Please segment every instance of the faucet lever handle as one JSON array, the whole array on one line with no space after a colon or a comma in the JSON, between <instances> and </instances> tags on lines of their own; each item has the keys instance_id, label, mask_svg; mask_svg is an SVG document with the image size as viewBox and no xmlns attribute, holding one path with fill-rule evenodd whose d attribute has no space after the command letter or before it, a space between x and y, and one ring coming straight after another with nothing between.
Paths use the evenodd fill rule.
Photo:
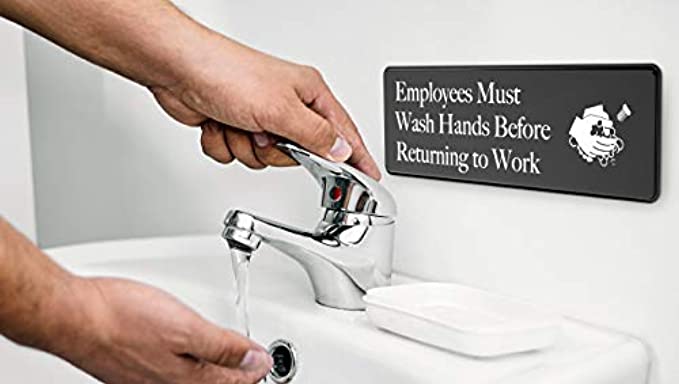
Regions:
<instances>
[{"instance_id":1,"label":"faucet lever handle","mask_svg":"<svg viewBox=\"0 0 679 384\"><path fill-rule=\"evenodd\" d=\"M392 195L384 186L355 168L345 163L335 163L312 153L290 142L278 142L277 147L304 167L316 180L323 190L321 205L328 209L355 213L389 217L396 217L396 206Z\"/></svg>"}]
</instances>

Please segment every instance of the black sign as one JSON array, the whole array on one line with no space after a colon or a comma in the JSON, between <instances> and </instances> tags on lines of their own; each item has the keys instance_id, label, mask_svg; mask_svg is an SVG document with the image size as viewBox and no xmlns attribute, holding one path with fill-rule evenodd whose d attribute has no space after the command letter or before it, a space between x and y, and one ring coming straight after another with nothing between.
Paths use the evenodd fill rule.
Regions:
<instances>
[{"instance_id":1,"label":"black sign","mask_svg":"<svg viewBox=\"0 0 679 384\"><path fill-rule=\"evenodd\" d=\"M658 199L660 191L660 139L661 71L656 65L571 65L549 66L389 67L384 74L386 165L390 174L416 176L652 202Z\"/></svg>"}]
</instances>

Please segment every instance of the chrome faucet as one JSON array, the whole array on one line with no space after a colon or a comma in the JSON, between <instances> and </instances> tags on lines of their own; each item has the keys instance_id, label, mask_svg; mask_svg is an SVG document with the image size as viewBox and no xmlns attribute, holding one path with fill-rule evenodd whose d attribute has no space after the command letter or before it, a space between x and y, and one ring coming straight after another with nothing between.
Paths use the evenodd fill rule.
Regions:
<instances>
[{"instance_id":1,"label":"chrome faucet","mask_svg":"<svg viewBox=\"0 0 679 384\"><path fill-rule=\"evenodd\" d=\"M368 289L388 285L391 278L394 229L395 225L396 207L393 197L382 185L349 165L331 162L290 143L278 143L278 147L305 168L319 183L323 192L320 204L324 210L320 221L313 230L299 229L238 210L231 210L225 218L223 236L229 247L252 252L256 251L263 242L297 261L306 271L311 281L317 302L323 305L344 310L361 310L366 308L362 298Z\"/></svg>"}]
</instances>

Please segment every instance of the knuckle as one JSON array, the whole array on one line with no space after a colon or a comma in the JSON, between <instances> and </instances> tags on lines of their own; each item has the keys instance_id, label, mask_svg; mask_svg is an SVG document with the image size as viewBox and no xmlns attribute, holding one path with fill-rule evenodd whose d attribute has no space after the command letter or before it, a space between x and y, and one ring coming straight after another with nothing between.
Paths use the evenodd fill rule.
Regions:
<instances>
[{"instance_id":1,"label":"knuckle","mask_svg":"<svg viewBox=\"0 0 679 384\"><path fill-rule=\"evenodd\" d=\"M208 135L204 132L203 132L201 136L200 142L202 151L204 154L210 156L210 154L212 146L211 141Z\"/></svg>"},{"instance_id":2,"label":"knuckle","mask_svg":"<svg viewBox=\"0 0 679 384\"><path fill-rule=\"evenodd\" d=\"M246 151L241 151L243 152L236 154L237 160L248 168L255 170L259 170L267 167L259 161L253 154Z\"/></svg>"},{"instance_id":3,"label":"knuckle","mask_svg":"<svg viewBox=\"0 0 679 384\"><path fill-rule=\"evenodd\" d=\"M202 151L204 155L210 157L210 158L214 158L212 151L209 147L206 147L204 146Z\"/></svg>"},{"instance_id":4,"label":"knuckle","mask_svg":"<svg viewBox=\"0 0 679 384\"><path fill-rule=\"evenodd\" d=\"M231 133L229 141L229 146L232 152L233 156L239 160L243 164L249 168L254 169L260 169L264 167L257 159L253 151L252 145L247 137L241 135L236 133Z\"/></svg>"},{"instance_id":5,"label":"knuckle","mask_svg":"<svg viewBox=\"0 0 679 384\"><path fill-rule=\"evenodd\" d=\"M250 161L240 161L248 168L254 170L261 170L267 167L265 164L262 164L258 162Z\"/></svg>"},{"instance_id":6,"label":"knuckle","mask_svg":"<svg viewBox=\"0 0 679 384\"><path fill-rule=\"evenodd\" d=\"M245 339L243 337L239 337L233 333L229 331L224 331L223 336L222 342L224 347L224 362L228 364L233 366L238 365L250 347L250 343Z\"/></svg>"},{"instance_id":7,"label":"knuckle","mask_svg":"<svg viewBox=\"0 0 679 384\"><path fill-rule=\"evenodd\" d=\"M329 149L334 143L336 136L336 134L328 122L324 119L319 119L315 124L313 128L310 133L310 137L311 141L317 143L321 146Z\"/></svg>"},{"instance_id":8,"label":"knuckle","mask_svg":"<svg viewBox=\"0 0 679 384\"><path fill-rule=\"evenodd\" d=\"M229 153L226 153L222 154L211 156L213 159L222 164L230 164L235 159Z\"/></svg>"},{"instance_id":9,"label":"knuckle","mask_svg":"<svg viewBox=\"0 0 679 384\"><path fill-rule=\"evenodd\" d=\"M256 156L260 161L261 162L265 164L272 165L275 163L276 159L276 155L273 149L269 148L256 148L255 151Z\"/></svg>"},{"instance_id":10,"label":"knuckle","mask_svg":"<svg viewBox=\"0 0 679 384\"><path fill-rule=\"evenodd\" d=\"M305 76L307 76L313 79L317 80L321 80L323 77L321 71L316 68L312 66L304 66L303 68Z\"/></svg>"},{"instance_id":11,"label":"knuckle","mask_svg":"<svg viewBox=\"0 0 679 384\"><path fill-rule=\"evenodd\" d=\"M228 164L233 161L233 157L229 151L225 148L218 148L216 144L208 140L201 140L201 145L203 154L220 163L224 164Z\"/></svg>"},{"instance_id":12,"label":"knuckle","mask_svg":"<svg viewBox=\"0 0 679 384\"><path fill-rule=\"evenodd\" d=\"M343 128L343 129L347 134L351 134L352 136L356 136L360 138L360 134L358 133L358 129L356 125L347 111L338 103L338 112L336 117L337 119L338 126Z\"/></svg>"},{"instance_id":13,"label":"knuckle","mask_svg":"<svg viewBox=\"0 0 679 384\"><path fill-rule=\"evenodd\" d=\"M288 108L287 104L279 101L270 103L264 108L261 108L253 114L259 128L265 131L269 131L273 128L280 125L283 120L285 119Z\"/></svg>"},{"instance_id":14,"label":"knuckle","mask_svg":"<svg viewBox=\"0 0 679 384\"><path fill-rule=\"evenodd\" d=\"M292 163L294 164L294 161L280 150L274 145L267 146L269 147L264 147L254 146L254 150L256 158L262 163L268 166L272 166L279 167L289 165Z\"/></svg>"}]
</instances>

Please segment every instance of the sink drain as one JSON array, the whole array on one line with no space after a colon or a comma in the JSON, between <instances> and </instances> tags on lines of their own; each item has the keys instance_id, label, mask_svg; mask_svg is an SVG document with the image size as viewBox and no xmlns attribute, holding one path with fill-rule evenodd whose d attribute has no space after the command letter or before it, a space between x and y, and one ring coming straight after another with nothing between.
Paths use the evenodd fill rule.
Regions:
<instances>
[{"instance_id":1,"label":"sink drain","mask_svg":"<svg viewBox=\"0 0 679 384\"><path fill-rule=\"evenodd\" d=\"M273 359L273 366L267 378L272 382L278 384L290 383L297 371L297 357L293 344L285 340L277 340L270 344L268 351Z\"/></svg>"}]
</instances>

